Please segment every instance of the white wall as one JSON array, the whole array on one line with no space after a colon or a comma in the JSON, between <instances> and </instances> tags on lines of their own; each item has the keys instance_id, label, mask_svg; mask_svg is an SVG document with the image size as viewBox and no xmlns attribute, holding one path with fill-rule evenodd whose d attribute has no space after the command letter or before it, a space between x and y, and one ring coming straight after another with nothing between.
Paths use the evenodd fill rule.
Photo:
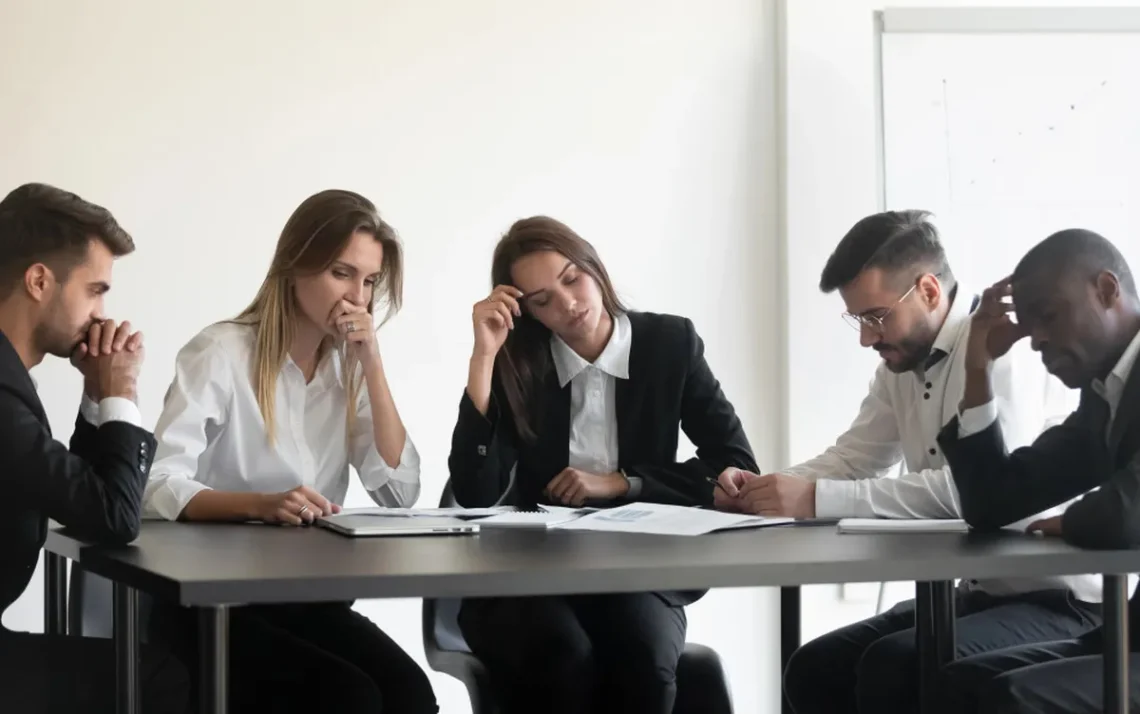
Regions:
<instances>
[{"instance_id":1,"label":"white wall","mask_svg":"<svg viewBox=\"0 0 1140 714\"><path fill-rule=\"evenodd\" d=\"M788 457L794 461L811 456L827 446L849 423L863 395L877 359L873 352L859 347L855 334L837 319L842 307L837 296L822 295L816 287L825 260L849 227L860 218L879 209L877 198L875 103L874 11L888 7L1034 7L1083 5L1070 0L898 0L889 4L876 0L785 0L784 116L786 164L784 214L786 248L783 267L787 280L787 364L795 366L787 373L787 414ZM804 589L804 638L872 612L873 599L856 606L844 603L837 607L835 585ZM1097 6L1135 6L1137 0L1098 0ZM892 588L892 600L901 593Z\"/></svg>"},{"instance_id":2,"label":"white wall","mask_svg":"<svg viewBox=\"0 0 1140 714\"><path fill-rule=\"evenodd\" d=\"M706 342L709 360L741 414L761 464L773 464L778 447L780 370L775 128L774 0L625 0L448 2L444 0L153 3L145 0L109 0L100 3L0 0L0 135L3 139L0 191L30 180L53 182L109 207L135 236L140 249L116 267L111 314L132 319L148 336L148 360L141 387L144 418L154 423L178 348L202 326L240 311L259 285L282 223L300 200L323 187L346 187L370 196L402 234L407 249L407 307L379 336L398 405L424 459L425 503L435 501L445 478L448 442L470 348L469 306L487 291L491 246L513 219L542 211L558 216L596 243L624 295L637 308L684 313L694 319ZM773 591L720 591L690 609L691 638L714 646L726 657L739 712L773 711L778 700L776 602ZM58 437L69 435L80 384L66 365L54 361L35 370ZM416 601L368 602L360 606L417 657L422 657ZM860 203L850 200L818 217L796 212L795 236L825 243ZM39 577L4 620L10 628L41 628ZM445 713L468 710L461 686L439 675L434 680ZM807 395L818 354L799 341L797 395ZM815 256L796 250L788 264L810 280ZM829 24L847 12L828 2ZM819 306L813 301L794 313L808 316Z\"/></svg>"}]
</instances>

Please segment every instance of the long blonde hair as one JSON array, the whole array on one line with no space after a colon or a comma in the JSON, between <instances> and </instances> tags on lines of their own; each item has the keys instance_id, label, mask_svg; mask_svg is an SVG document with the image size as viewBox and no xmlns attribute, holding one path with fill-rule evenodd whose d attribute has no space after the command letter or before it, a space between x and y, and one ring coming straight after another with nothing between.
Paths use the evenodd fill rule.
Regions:
<instances>
[{"instance_id":1,"label":"long blonde hair","mask_svg":"<svg viewBox=\"0 0 1140 714\"><path fill-rule=\"evenodd\" d=\"M382 295L387 306L382 324L398 311L402 303L402 249L394 229L381 219L375 206L361 195L345 190L329 189L309 197L293 212L282 230L268 274L253 301L234 321L256 326L256 335L252 377L268 440L272 445L275 437L275 394L277 377L294 340L298 310L294 290L297 278L317 274L329 268L357 231L371 235L383 246L382 270L373 287L367 310L372 314ZM348 396L346 422L350 435L355 419L355 407L363 379L357 372L357 360L345 350L342 366ZM321 346L318 361L329 346L327 339Z\"/></svg>"}]
</instances>

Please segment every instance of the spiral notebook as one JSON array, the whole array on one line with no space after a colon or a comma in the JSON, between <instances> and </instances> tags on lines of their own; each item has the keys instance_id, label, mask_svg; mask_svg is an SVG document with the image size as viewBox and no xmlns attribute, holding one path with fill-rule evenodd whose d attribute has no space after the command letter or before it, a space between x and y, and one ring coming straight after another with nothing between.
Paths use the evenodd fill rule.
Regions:
<instances>
[{"instance_id":1,"label":"spiral notebook","mask_svg":"<svg viewBox=\"0 0 1140 714\"><path fill-rule=\"evenodd\" d=\"M569 523L597 510L596 508L573 508L554 506L540 506L535 510L525 511L521 510L501 513L477 521L481 528L552 528Z\"/></svg>"},{"instance_id":2,"label":"spiral notebook","mask_svg":"<svg viewBox=\"0 0 1140 714\"><path fill-rule=\"evenodd\" d=\"M475 534L479 532L479 521L452 517L429 517L379 516L368 514L339 514L316 519L315 525L348 537Z\"/></svg>"}]
</instances>

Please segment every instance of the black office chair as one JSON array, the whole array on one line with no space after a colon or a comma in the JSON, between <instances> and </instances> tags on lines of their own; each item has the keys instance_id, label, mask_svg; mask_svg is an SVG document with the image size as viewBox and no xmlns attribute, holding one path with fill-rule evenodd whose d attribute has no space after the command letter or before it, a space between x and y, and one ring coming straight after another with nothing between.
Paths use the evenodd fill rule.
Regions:
<instances>
[{"instance_id":1,"label":"black office chair","mask_svg":"<svg viewBox=\"0 0 1140 714\"><path fill-rule=\"evenodd\" d=\"M469 694L473 714L498 714L499 709L494 699L486 669L467 645L458 625L460 599L444 599L434 600L424 598L422 609L422 622L425 656L432 670L454 677L464 684ZM678 664L677 677L677 697L674 707L674 714L732 714L733 709L726 676L719 656L712 648L688 642ZM445 486L440 503L441 508L456 505L449 481Z\"/></svg>"}]
</instances>

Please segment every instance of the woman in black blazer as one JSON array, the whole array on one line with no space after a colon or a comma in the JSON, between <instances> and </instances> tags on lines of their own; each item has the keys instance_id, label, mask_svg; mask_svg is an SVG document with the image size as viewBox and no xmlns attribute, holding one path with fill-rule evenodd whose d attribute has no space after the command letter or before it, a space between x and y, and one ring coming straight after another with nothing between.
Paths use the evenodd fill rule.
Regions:
<instances>
[{"instance_id":1,"label":"woman in black blazer","mask_svg":"<svg viewBox=\"0 0 1140 714\"><path fill-rule=\"evenodd\" d=\"M688 318L626 311L593 247L562 223L543 216L517 221L495 248L492 270L493 292L473 308L475 343L449 458L452 487L459 503L469 507L492 506L507 492L513 467L517 474L506 503L529 509L540 503L607 506L636 501L711 506L714 479L726 468L758 470L741 423L703 357L703 344ZM675 669L685 642L686 619L683 607L701 597L702 591L575 596L465 599L458 620L472 652L485 664L506 712L670 714L675 696ZM678 424L698 449L696 458L677 462Z\"/></svg>"}]
</instances>

